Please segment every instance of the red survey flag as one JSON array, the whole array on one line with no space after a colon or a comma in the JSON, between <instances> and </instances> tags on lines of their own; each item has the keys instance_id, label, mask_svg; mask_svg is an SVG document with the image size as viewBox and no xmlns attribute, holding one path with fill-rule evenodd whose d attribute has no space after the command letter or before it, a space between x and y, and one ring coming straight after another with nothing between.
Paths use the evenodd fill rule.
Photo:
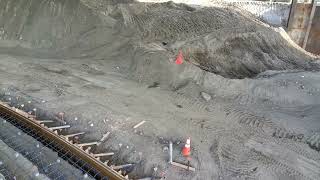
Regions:
<instances>
[{"instance_id":1,"label":"red survey flag","mask_svg":"<svg viewBox=\"0 0 320 180\"><path fill-rule=\"evenodd\" d=\"M179 51L179 53L176 59L175 63L178 65L182 64L183 62L183 56L182 51Z\"/></svg>"}]
</instances>

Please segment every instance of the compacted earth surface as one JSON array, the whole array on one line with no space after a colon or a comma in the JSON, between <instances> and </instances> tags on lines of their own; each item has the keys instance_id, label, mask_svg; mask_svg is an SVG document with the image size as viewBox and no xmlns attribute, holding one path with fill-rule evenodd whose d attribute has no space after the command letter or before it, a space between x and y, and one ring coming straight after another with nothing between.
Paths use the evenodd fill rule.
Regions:
<instances>
[{"instance_id":1,"label":"compacted earth surface","mask_svg":"<svg viewBox=\"0 0 320 180\"><path fill-rule=\"evenodd\" d=\"M110 164L117 165L130 163L134 165L130 170L129 178L136 179L147 177L171 179L192 179L196 180L223 179L320 179L320 67L319 58L300 49L289 40L283 30L271 27L255 19L251 15L231 7L193 7L183 4L167 3L151 4L125 0L0 0L0 100L9 101L17 107L24 103L23 109L27 111L37 108L37 117L45 119L50 118L62 124L66 123L72 125L70 132L83 131L87 134L80 139L84 142L100 139L107 132L111 133L108 139L93 151L115 151L115 156L110 158ZM180 153L187 137L191 137L191 152L190 165L195 168L195 172L189 171L170 165L168 153L169 142L173 141L173 161L187 165L187 161ZM185 58L183 64L176 64L175 59L180 51ZM137 128L132 128L142 121L146 122ZM62 112L65 114L63 119L56 115Z\"/></svg>"}]
</instances>

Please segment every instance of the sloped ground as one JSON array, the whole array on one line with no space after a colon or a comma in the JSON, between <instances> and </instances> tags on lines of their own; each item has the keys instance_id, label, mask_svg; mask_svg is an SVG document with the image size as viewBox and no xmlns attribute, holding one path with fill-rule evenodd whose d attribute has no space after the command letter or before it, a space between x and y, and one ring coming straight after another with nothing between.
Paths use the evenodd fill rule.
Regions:
<instances>
[{"instance_id":1,"label":"sloped ground","mask_svg":"<svg viewBox=\"0 0 320 180\"><path fill-rule=\"evenodd\" d=\"M0 0L1 53L0 60L0 83L2 90L2 99L8 100L9 96L21 96L27 100L32 99L33 104L43 111L43 116L52 116L52 113L65 112L68 123L73 125L71 131L83 130L88 132L87 140L100 139L103 133L110 131L112 135L101 148L113 151L117 154L110 161L115 164L136 163L135 167L131 173L132 178L155 175L173 179L319 179L320 165L319 145L320 139L319 104L320 100L319 65L315 58L296 48L272 28L235 9L221 8L195 8L172 3L158 4L146 4L127 1L80 1ZM167 148L169 140L174 142L175 161L186 163L180 154L185 138L190 136L192 141L192 157L191 164L197 169L195 173L190 173L168 166ZM175 65L174 60L178 50L182 50L186 60L183 65ZM200 92L206 92L212 97L208 102L201 97ZM131 127L143 120L148 121L136 130ZM158 170L153 172L156 166Z\"/></svg>"}]
</instances>

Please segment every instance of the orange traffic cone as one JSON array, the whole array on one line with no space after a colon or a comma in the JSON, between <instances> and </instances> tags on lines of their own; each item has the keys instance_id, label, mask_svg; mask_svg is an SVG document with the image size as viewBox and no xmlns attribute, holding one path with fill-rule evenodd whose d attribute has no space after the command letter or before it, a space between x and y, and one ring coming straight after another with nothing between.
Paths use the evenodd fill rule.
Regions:
<instances>
[{"instance_id":1,"label":"orange traffic cone","mask_svg":"<svg viewBox=\"0 0 320 180\"><path fill-rule=\"evenodd\" d=\"M188 157L189 157L191 153L191 149L189 148L191 148L190 143L191 143L190 136L186 141L186 143L183 149L182 148L182 152L183 156Z\"/></svg>"},{"instance_id":2,"label":"orange traffic cone","mask_svg":"<svg viewBox=\"0 0 320 180\"><path fill-rule=\"evenodd\" d=\"M179 53L177 57L175 62L177 65L181 65L183 62L183 56L182 51L179 51Z\"/></svg>"}]
</instances>

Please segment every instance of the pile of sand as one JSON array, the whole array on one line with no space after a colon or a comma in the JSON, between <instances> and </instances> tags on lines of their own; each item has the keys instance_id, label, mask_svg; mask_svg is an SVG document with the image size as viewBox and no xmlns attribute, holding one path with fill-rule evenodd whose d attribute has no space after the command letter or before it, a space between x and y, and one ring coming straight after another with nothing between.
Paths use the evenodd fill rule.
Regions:
<instances>
[{"instance_id":1,"label":"pile of sand","mask_svg":"<svg viewBox=\"0 0 320 180\"><path fill-rule=\"evenodd\" d=\"M18 0L13 3L7 0L1 0L0 25L1 31L0 38L6 41L1 43L1 51L18 55L24 55L42 57L67 58L88 58L112 60L118 61L123 60L122 64L131 68L137 64L144 64L151 52L153 57L161 54L164 58L152 57L152 62L159 63L164 63L175 56L179 49L183 51L187 61L191 62L204 70L230 78L238 78L253 77L259 73L268 70L284 70L288 69L311 70L319 69L319 65L309 61L313 58L289 44L281 35L265 25L240 11L227 8L195 8L182 4L175 4L171 2L159 4L147 4L130 1L84 1L74 0L58 2L52 1L44 1L40 3L36 0ZM156 69L152 67L140 67L150 71ZM162 72L166 73L167 66Z\"/></svg>"},{"instance_id":2,"label":"pile of sand","mask_svg":"<svg viewBox=\"0 0 320 180\"><path fill-rule=\"evenodd\" d=\"M319 79L319 65L315 58L293 45L273 28L236 9L225 7L204 8L172 3L148 4L125 0L121 1L101 0L57 0L51 1L29 0L0 0L0 39L1 66L0 73L1 87L12 94L26 94L35 99L48 100L46 104L36 104L47 111L66 111L68 122L80 130L84 129L92 133L90 139L97 139L106 131L111 131L113 135L105 146L117 154L111 161L116 164L135 163L136 167L130 175L137 177L152 174L155 166L159 167L158 173L166 171L168 179L215 179L219 178L234 179L274 179L278 178L297 179L319 179L320 165L318 151L320 146L319 121L320 94ZM169 140L174 141L176 160L183 162L183 157L178 156L180 147L185 136L192 136L193 157L192 164L198 169L196 174L187 174L168 167L165 150ZM175 65L174 60L180 49L186 60L182 65ZM148 121L140 130L133 131L132 126L142 120ZM208 101L204 100L202 95L205 91L212 99ZM79 121L73 121L75 116L79 117ZM89 122L96 125L87 127ZM106 115L108 124L103 121Z\"/></svg>"}]
</instances>

